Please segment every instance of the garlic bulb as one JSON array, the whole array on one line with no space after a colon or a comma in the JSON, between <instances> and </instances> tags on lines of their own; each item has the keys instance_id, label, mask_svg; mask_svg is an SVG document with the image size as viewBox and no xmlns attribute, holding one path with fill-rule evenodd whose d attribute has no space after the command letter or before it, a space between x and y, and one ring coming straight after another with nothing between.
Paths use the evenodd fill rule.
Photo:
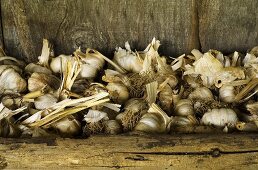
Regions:
<instances>
[{"instance_id":1,"label":"garlic bulb","mask_svg":"<svg viewBox=\"0 0 258 170\"><path fill-rule=\"evenodd\" d=\"M138 73L142 70L143 66L143 62L142 58L132 51L131 50L130 46L128 42L126 42L125 44L125 48L127 49L123 49L120 47L116 48L116 52L115 50L113 61L123 68L127 71L129 72Z\"/></svg>"},{"instance_id":2,"label":"garlic bulb","mask_svg":"<svg viewBox=\"0 0 258 170\"><path fill-rule=\"evenodd\" d=\"M21 133L21 131L8 120L5 117L4 119L0 119L0 137L19 137Z\"/></svg>"},{"instance_id":3,"label":"garlic bulb","mask_svg":"<svg viewBox=\"0 0 258 170\"><path fill-rule=\"evenodd\" d=\"M219 90L219 98L224 102L229 103L233 103L235 99L236 93L235 95L235 90L234 86L227 85L223 85Z\"/></svg>"},{"instance_id":4,"label":"garlic bulb","mask_svg":"<svg viewBox=\"0 0 258 170\"><path fill-rule=\"evenodd\" d=\"M6 108L7 106L7 108L12 110L17 109L22 105L22 98L17 96L17 97L12 96L8 95L6 96L4 96L1 101Z\"/></svg>"},{"instance_id":5,"label":"garlic bulb","mask_svg":"<svg viewBox=\"0 0 258 170\"><path fill-rule=\"evenodd\" d=\"M175 106L175 115L181 116L194 115L194 110L192 102L188 99L182 99L178 101Z\"/></svg>"},{"instance_id":6,"label":"garlic bulb","mask_svg":"<svg viewBox=\"0 0 258 170\"><path fill-rule=\"evenodd\" d=\"M105 128L103 129L105 129L105 133L110 134L118 134L122 132L122 128L120 124L115 120L107 120L109 121L105 121L104 124Z\"/></svg>"},{"instance_id":7,"label":"garlic bulb","mask_svg":"<svg viewBox=\"0 0 258 170\"><path fill-rule=\"evenodd\" d=\"M57 103L58 99L52 94L46 94L44 95L39 97L34 100L34 102L35 108L41 110L46 109L53 105L53 104Z\"/></svg>"},{"instance_id":8,"label":"garlic bulb","mask_svg":"<svg viewBox=\"0 0 258 170\"><path fill-rule=\"evenodd\" d=\"M28 64L25 68L25 72L29 73L33 74L32 73L36 72L40 73L49 74L49 75L52 74L52 71L45 67L32 63Z\"/></svg>"},{"instance_id":9,"label":"garlic bulb","mask_svg":"<svg viewBox=\"0 0 258 170\"><path fill-rule=\"evenodd\" d=\"M209 88L205 87L197 87L196 89L189 94L188 99L192 100L193 101L197 99L200 100L200 99L203 100L213 100L214 98L212 93Z\"/></svg>"},{"instance_id":10,"label":"garlic bulb","mask_svg":"<svg viewBox=\"0 0 258 170\"><path fill-rule=\"evenodd\" d=\"M25 91L27 87L27 83L26 82L20 75L20 74L15 71L16 70L12 68L8 68L4 70L1 70L0 75L0 94L9 93L23 92Z\"/></svg>"},{"instance_id":11,"label":"garlic bulb","mask_svg":"<svg viewBox=\"0 0 258 170\"><path fill-rule=\"evenodd\" d=\"M60 70L65 70L65 68L63 67L65 67L68 60L72 62L73 63L75 61L73 57L70 55L62 55L64 54L57 56L59 57L52 58L50 65L51 70L55 73L59 73L62 71Z\"/></svg>"},{"instance_id":12,"label":"garlic bulb","mask_svg":"<svg viewBox=\"0 0 258 170\"><path fill-rule=\"evenodd\" d=\"M201 121L204 125L213 125L217 127L227 127L234 128L238 120L237 114L231 109L227 108L221 108L219 109L213 109L210 111L205 113L202 118Z\"/></svg>"},{"instance_id":13,"label":"garlic bulb","mask_svg":"<svg viewBox=\"0 0 258 170\"><path fill-rule=\"evenodd\" d=\"M148 106L146 101L142 99L136 98L131 98L133 99L129 99L125 104L124 109L125 111L117 115L116 118L117 121L122 124L123 128L123 129L125 132L129 131L133 129L140 119L147 111Z\"/></svg>"},{"instance_id":14,"label":"garlic bulb","mask_svg":"<svg viewBox=\"0 0 258 170\"><path fill-rule=\"evenodd\" d=\"M74 136L78 134L79 134L79 133L81 129L81 125L79 121L77 120L72 116L68 117L67 117L60 120L52 124L51 126L58 131L61 135L68 136Z\"/></svg>"},{"instance_id":15,"label":"garlic bulb","mask_svg":"<svg viewBox=\"0 0 258 170\"><path fill-rule=\"evenodd\" d=\"M150 108L148 112L149 113L144 114L137 125L136 125L134 129L137 131L141 131L149 133L164 133L169 131L170 129L170 124L172 120L170 117L168 117L166 113L160 109L157 105L153 103Z\"/></svg>"},{"instance_id":16,"label":"garlic bulb","mask_svg":"<svg viewBox=\"0 0 258 170\"><path fill-rule=\"evenodd\" d=\"M48 74L34 72L30 77L28 80L28 88L30 92L40 90L46 87L46 86L51 89L55 90L59 88L60 84L60 80L58 78L53 75L46 75Z\"/></svg>"},{"instance_id":17,"label":"garlic bulb","mask_svg":"<svg viewBox=\"0 0 258 170\"><path fill-rule=\"evenodd\" d=\"M81 58L82 62L82 68L80 74L81 77L89 79L92 79L96 77L98 72L102 69L105 63L105 61L102 56L98 51L91 49L87 49L86 52L85 56Z\"/></svg>"},{"instance_id":18,"label":"garlic bulb","mask_svg":"<svg viewBox=\"0 0 258 170\"><path fill-rule=\"evenodd\" d=\"M172 109L173 105L173 91L171 87L167 84L166 84L164 88L159 92L158 97L160 104L164 111L166 111L166 113L171 114Z\"/></svg>"},{"instance_id":19,"label":"garlic bulb","mask_svg":"<svg viewBox=\"0 0 258 170\"><path fill-rule=\"evenodd\" d=\"M0 65L0 74L2 74L2 72L10 68L14 69L17 73L21 74L22 73L22 69L19 67L15 65Z\"/></svg>"},{"instance_id":20,"label":"garlic bulb","mask_svg":"<svg viewBox=\"0 0 258 170\"><path fill-rule=\"evenodd\" d=\"M121 83L108 83L108 85L106 87L108 90L112 99L116 102L120 104L123 103L128 100L129 96L129 92L126 86Z\"/></svg>"},{"instance_id":21,"label":"garlic bulb","mask_svg":"<svg viewBox=\"0 0 258 170\"><path fill-rule=\"evenodd\" d=\"M94 110L90 109L87 114L87 115L84 116L84 120L88 123L94 123L98 122L103 119L103 120L107 120L109 119L107 114L108 113L97 110Z\"/></svg>"},{"instance_id":22,"label":"garlic bulb","mask_svg":"<svg viewBox=\"0 0 258 170\"><path fill-rule=\"evenodd\" d=\"M199 124L198 120L194 117L196 116L190 115L188 116L177 116L173 117L173 119L171 125L171 126L175 127L176 126L191 126Z\"/></svg>"}]
</instances>

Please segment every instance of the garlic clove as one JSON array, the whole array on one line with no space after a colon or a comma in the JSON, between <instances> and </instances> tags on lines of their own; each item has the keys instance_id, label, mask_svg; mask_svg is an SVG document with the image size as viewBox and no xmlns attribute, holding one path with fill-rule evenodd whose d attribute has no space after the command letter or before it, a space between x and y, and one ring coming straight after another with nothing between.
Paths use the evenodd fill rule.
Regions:
<instances>
[{"instance_id":1,"label":"garlic clove","mask_svg":"<svg viewBox=\"0 0 258 170\"><path fill-rule=\"evenodd\" d=\"M21 74L22 73L22 69L17 66L13 65L0 65L0 76L2 73L3 72L8 69L10 68L15 70L17 73Z\"/></svg>"},{"instance_id":2,"label":"garlic clove","mask_svg":"<svg viewBox=\"0 0 258 170\"><path fill-rule=\"evenodd\" d=\"M235 90L234 86L227 85L223 85L219 90L219 98L224 102L229 103L233 103L235 99L236 93L235 95Z\"/></svg>"},{"instance_id":3,"label":"garlic clove","mask_svg":"<svg viewBox=\"0 0 258 170\"><path fill-rule=\"evenodd\" d=\"M46 109L52 106L53 104L57 103L58 99L52 94L46 94L44 95L39 97L34 100L34 105L36 109L41 110Z\"/></svg>"},{"instance_id":4,"label":"garlic clove","mask_svg":"<svg viewBox=\"0 0 258 170\"><path fill-rule=\"evenodd\" d=\"M87 114L87 115L84 116L84 120L88 123L95 123L100 121L101 120L107 120L109 119L107 114L108 113L97 110L94 110L90 109Z\"/></svg>"},{"instance_id":5,"label":"garlic clove","mask_svg":"<svg viewBox=\"0 0 258 170\"><path fill-rule=\"evenodd\" d=\"M8 69L3 70L0 76L0 94L9 93L24 92L27 88L27 84L25 80L21 77L19 73L18 73L12 68L8 68Z\"/></svg>"},{"instance_id":6,"label":"garlic clove","mask_svg":"<svg viewBox=\"0 0 258 170\"><path fill-rule=\"evenodd\" d=\"M123 68L127 71L129 72L138 73L142 70L143 66L143 60L132 51L131 52L130 46L128 42L125 43L126 49L122 49L121 47L118 47L115 52L114 55L113 61Z\"/></svg>"},{"instance_id":7,"label":"garlic clove","mask_svg":"<svg viewBox=\"0 0 258 170\"><path fill-rule=\"evenodd\" d=\"M57 90L60 86L60 79L59 79L53 75L46 75L48 74L34 72L30 77L28 80L28 90L32 92L33 91L37 91L47 87L48 88L55 90Z\"/></svg>"},{"instance_id":8,"label":"garlic clove","mask_svg":"<svg viewBox=\"0 0 258 170\"><path fill-rule=\"evenodd\" d=\"M3 104L3 105L9 109L14 110L19 108L22 104L22 98L17 96L17 97L12 96L8 95L6 96L4 96L1 101Z\"/></svg>"},{"instance_id":9,"label":"garlic clove","mask_svg":"<svg viewBox=\"0 0 258 170\"><path fill-rule=\"evenodd\" d=\"M209 88L205 87L197 87L196 89L189 94L188 99L192 100L193 102L195 99L208 100L214 100L214 97L212 93Z\"/></svg>"},{"instance_id":10,"label":"garlic clove","mask_svg":"<svg viewBox=\"0 0 258 170\"><path fill-rule=\"evenodd\" d=\"M66 62L67 64L68 60L72 62L73 63L75 61L73 57L71 56L73 55L62 55L64 54L57 56L59 57L52 58L50 65L51 70L55 73L61 73L62 70L65 70Z\"/></svg>"},{"instance_id":11,"label":"garlic clove","mask_svg":"<svg viewBox=\"0 0 258 170\"><path fill-rule=\"evenodd\" d=\"M49 74L49 75L52 74L52 71L45 67L32 63L28 64L25 68L25 72L29 73L33 74L32 73L36 72L40 73Z\"/></svg>"},{"instance_id":12,"label":"garlic clove","mask_svg":"<svg viewBox=\"0 0 258 170\"><path fill-rule=\"evenodd\" d=\"M60 120L50 125L55 129L63 136L74 136L79 134L81 129L81 123L72 116L68 117L67 117Z\"/></svg>"},{"instance_id":13,"label":"garlic clove","mask_svg":"<svg viewBox=\"0 0 258 170\"><path fill-rule=\"evenodd\" d=\"M81 56L82 64L82 68L80 74L81 77L89 79L93 79L97 76L98 72L102 69L105 63L105 61L101 55L101 54L96 51L97 50L89 49L88 49L87 48L85 56L82 52L79 51L80 54L81 52L83 56ZM78 54L78 51L77 52Z\"/></svg>"},{"instance_id":14,"label":"garlic clove","mask_svg":"<svg viewBox=\"0 0 258 170\"><path fill-rule=\"evenodd\" d=\"M182 116L177 116L173 117L173 119L171 125L172 127L185 126L194 126L199 124L198 120L194 117L196 116L186 116L188 117Z\"/></svg>"},{"instance_id":15,"label":"garlic clove","mask_svg":"<svg viewBox=\"0 0 258 170\"><path fill-rule=\"evenodd\" d=\"M119 125L118 121L114 120L107 120L109 121L105 121L104 124L105 128L103 129L105 129L105 133L114 135L117 134L121 133L122 132L122 128L120 124Z\"/></svg>"},{"instance_id":16,"label":"garlic clove","mask_svg":"<svg viewBox=\"0 0 258 170\"><path fill-rule=\"evenodd\" d=\"M159 114L153 113L147 113L143 115L139 122L135 127L134 130L139 131L141 131L149 133L161 133L165 132L165 127L161 125L163 124L162 119Z\"/></svg>"},{"instance_id":17,"label":"garlic clove","mask_svg":"<svg viewBox=\"0 0 258 170\"><path fill-rule=\"evenodd\" d=\"M142 116L139 122L135 127L134 129L137 131L141 131L149 133L164 133L169 131L172 120L163 110L159 108L159 106L154 103L153 102L150 106L150 108L147 113Z\"/></svg>"},{"instance_id":18,"label":"garlic clove","mask_svg":"<svg viewBox=\"0 0 258 170\"><path fill-rule=\"evenodd\" d=\"M107 88L109 93L110 93L111 98L113 99L115 103L117 103L121 104L125 102L129 99L129 92L126 86L121 83L107 83L109 84L105 87Z\"/></svg>"},{"instance_id":19,"label":"garlic clove","mask_svg":"<svg viewBox=\"0 0 258 170\"><path fill-rule=\"evenodd\" d=\"M194 115L194 108L192 103L191 100L187 99L182 99L178 101L175 106L175 115L181 116Z\"/></svg>"}]
</instances>

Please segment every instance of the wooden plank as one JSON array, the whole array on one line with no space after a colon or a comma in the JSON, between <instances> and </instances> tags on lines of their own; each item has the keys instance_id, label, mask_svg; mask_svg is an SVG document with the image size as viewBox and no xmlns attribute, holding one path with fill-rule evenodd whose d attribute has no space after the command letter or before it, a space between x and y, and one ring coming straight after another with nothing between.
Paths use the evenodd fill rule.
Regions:
<instances>
[{"instance_id":1,"label":"wooden plank","mask_svg":"<svg viewBox=\"0 0 258 170\"><path fill-rule=\"evenodd\" d=\"M1 10L1 2L0 4L0 47L3 48L4 48L4 46L3 43L4 45L3 40L3 36L2 23Z\"/></svg>"},{"instance_id":2,"label":"wooden plank","mask_svg":"<svg viewBox=\"0 0 258 170\"><path fill-rule=\"evenodd\" d=\"M0 167L6 167L10 169L17 168L43 168L41 167L56 168L59 166L65 167L110 168L132 168L151 167L185 169L196 169L200 168L205 169L226 169L231 168L235 169L250 168L256 169L258 166L258 134L223 134L217 135L213 134L203 135L164 135L160 136L154 135L141 135L101 136L94 136L87 139L0 139Z\"/></svg>"},{"instance_id":3,"label":"wooden plank","mask_svg":"<svg viewBox=\"0 0 258 170\"><path fill-rule=\"evenodd\" d=\"M233 52L236 50L243 52L246 52L246 50L258 45L258 14L257 10L258 2L257 0L250 0L246 1L238 0L200 0L199 3L199 9L198 13L199 19L199 29L200 41L203 52L212 49L217 49L227 53Z\"/></svg>"},{"instance_id":4,"label":"wooden plank","mask_svg":"<svg viewBox=\"0 0 258 170\"><path fill-rule=\"evenodd\" d=\"M2 2L4 38L8 54L18 57L24 57L30 60L36 60L40 52L42 42L42 38L48 38L54 43L57 54L64 53L71 53L80 46L84 48L88 47L95 48L112 57L113 52L116 46L124 46L125 41L129 41L132 45L132 49L143 50L154 36L162 42L161 53L172 56L177 56L182 53L188 52L193 48L198 48L198 24L195 0L176 0L172 1L162 0L141 0L137 1L117 0L100 0L96 1L88 0L78 0L74 1L64 0L59 0L51 1L47 0L35 1L22 1L6 0Z\"/></svg>"}]
</instances>

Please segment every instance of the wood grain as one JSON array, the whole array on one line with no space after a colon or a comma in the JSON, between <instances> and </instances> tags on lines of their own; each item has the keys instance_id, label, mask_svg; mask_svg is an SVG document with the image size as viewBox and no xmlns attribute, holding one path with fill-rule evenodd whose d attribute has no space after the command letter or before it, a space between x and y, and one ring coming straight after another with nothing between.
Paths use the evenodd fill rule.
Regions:
<instances>
[{"instance_id":1,"label":"wood grain","mask_svg":"<svg viewBox=\"0 0 258 170\"><path fill-rule=\"evenodd\" d=\"M253 169L257 169L258 165L258 134L234 134L206 135L169 135L157 136L140 135L100 136L94 136L87 139L0 139L0 167L5 167L10 169L17 168L30 168L30 169L47 167L50 168L56 168L59 166L65 167L94 168L136 168L149 167L156 168L197 169L240 169L244 168Z\"/></svg>"},{"instance_id":2,"label":"wood grain","mask_svg":"<svg viewBox=\"0 0 258 170\"><path fill-rule=\"evenodd\" d=\"M257 10L258 2L257 0L249 0L245 1L239 0L199 0L199 9L198 13L199 19L199 29L200 41L203 52L212 49L217 49L227 53L229 53L236 51L246 52L246 50L258 45L258 14Z\"/></svg>"},{"instance_id":3,"label":"wood grain","mask_svg":"<svg viewBox=\"0 0 258 170\"><path fill-rule=\"evenodd\" d=\"M3 48L4 48L3 37L2 23L1 10L1 2L0 4L0 47Z\"/></svg>"},{"instance_id":4,"label":"wood grain","mask_svg":"<svg viewBox=\"0 0 258 170\"><path fill-rule=\"evenodd\" d=\"M35 61L40 53L42 42L42 38L48 38L54 43L57 54L64 53L71 53L78 47L86 48L88 47L97 49L112 58L112 56L116 46L124 46L125 41L129 41L132 45L132 49L143 50L153 37L155 37L160 40L162 45L160 50L162 54L168 55L176 57L180 54L187 52L194 48L198 48L198 33L197 6L195 0L175 0L171 1L163 0L141 0L137 1L117 0L99 0L95 1L89 0L78 0L74 1L64 0L52 0L30 1L21 0L17 1L13 0L5 0L1 2L2 6L3 24L4 38L7 52L11 55L18 57L27 59L29 61Z\"/></svg>"}]
</instances>

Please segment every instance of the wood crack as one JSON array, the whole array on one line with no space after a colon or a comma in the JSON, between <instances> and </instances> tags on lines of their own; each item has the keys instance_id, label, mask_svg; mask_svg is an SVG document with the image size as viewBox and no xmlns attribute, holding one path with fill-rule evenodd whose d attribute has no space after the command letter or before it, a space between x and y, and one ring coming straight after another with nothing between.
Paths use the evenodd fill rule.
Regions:
<instances>
[{"instance_id":1,"label":"wood crack","mask_svg":"<svg viewBox=\"0 0 258 170\"><path fill-rule=\"evenodd\" d=\"M180 156L187 155L211 155L213 157L218 157L225 154L239 154L254 153L258 153L258 150L254 150L240 151L221 151L220 149L216 148L209 151L193 152L119 152L117 153L132 154L136 154L139 158L139 156L144 158L144 157L140 155L176 155Z\"/></svg>"}]
</instances>

